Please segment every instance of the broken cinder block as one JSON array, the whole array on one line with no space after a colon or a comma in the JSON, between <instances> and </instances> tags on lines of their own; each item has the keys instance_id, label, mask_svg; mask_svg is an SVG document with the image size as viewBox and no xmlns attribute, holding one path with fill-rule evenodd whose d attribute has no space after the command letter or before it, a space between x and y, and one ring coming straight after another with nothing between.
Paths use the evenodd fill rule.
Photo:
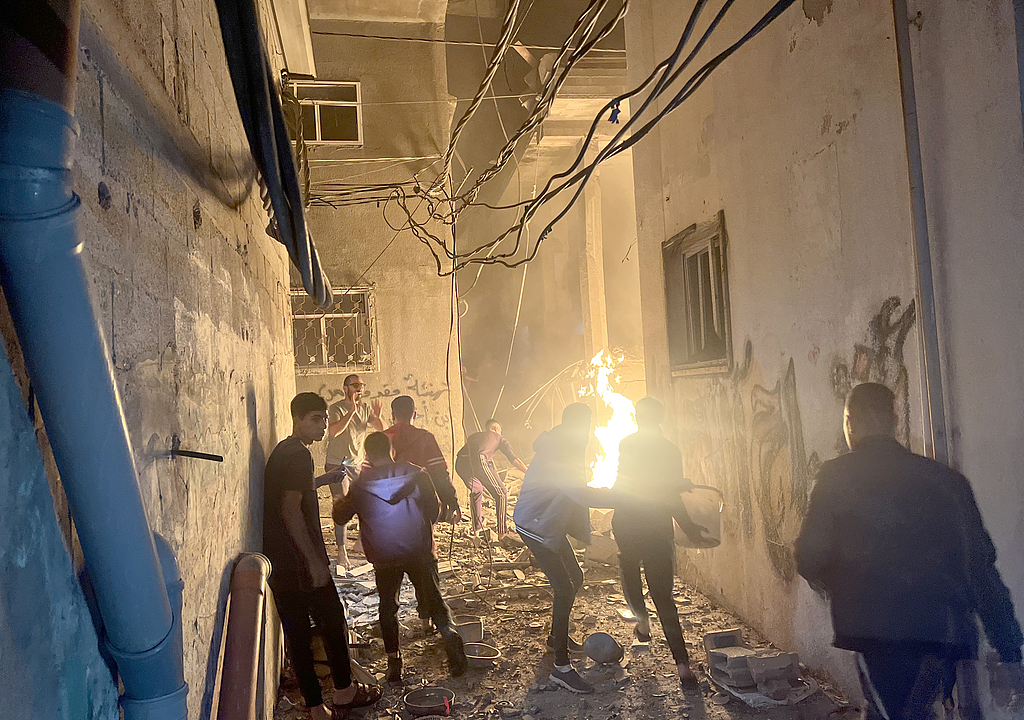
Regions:
<instances>
[{"instance_id":1,"label":"broken cinder block","mask_svg":"<svg viewBox=\"0 0 1024 720\"><path fill-rule=\"evenodd\" d=\"M725 630L705 633L704 638L704 644L706 652L719 648L743 645L742 630L738 628L733 628Z\"/></svg>"}]
</instances>

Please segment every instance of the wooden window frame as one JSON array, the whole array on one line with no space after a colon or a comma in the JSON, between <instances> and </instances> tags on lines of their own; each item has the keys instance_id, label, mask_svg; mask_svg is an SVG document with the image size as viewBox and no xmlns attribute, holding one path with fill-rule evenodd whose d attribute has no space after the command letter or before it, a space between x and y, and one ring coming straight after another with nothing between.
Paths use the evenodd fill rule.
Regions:
<instances>
[{"instance_id":1,"label":"wooden window frame","mask_svg":"<svg viewBox=\"0 0 1024 720\"><path fill-rule=\"evenodd\" d=\"M666 301L666 321L671 372L674 377L721 374L731 371L733 364L733 351L728 274L728 241L724 219L724 211L720 211L713 220L692 226L662 243L662 252ZM697 334L702 335L701 344L703 350L706 314L709 309L712 314L712 325L721 330L724 342L724 350L721 356L710 359L690 359L700 353L696 350ZM694 313L692 298L694 289L686 268L688 260L708 252L708 266L707 275L698 267L699 287L695 291L701 308ZM712 307L706 308L703 282L708 281ZM680 332L685 336L682 342L685 349L681 349ZM713 267L716 260L721 264L720 268Z\"/></svg>"}]
</instances>

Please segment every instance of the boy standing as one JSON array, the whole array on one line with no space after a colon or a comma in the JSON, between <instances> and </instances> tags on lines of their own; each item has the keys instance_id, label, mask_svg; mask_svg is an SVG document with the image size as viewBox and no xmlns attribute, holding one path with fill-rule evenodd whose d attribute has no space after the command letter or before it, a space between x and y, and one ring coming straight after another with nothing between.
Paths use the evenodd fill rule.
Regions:
<instances>
[{"instance_id":1,"label":"boy standing","mask_svg":"<svg viewBox=\"0 0 1024 720\"><path fill-rule=\"evenodd\" d=\"M344 709L370 705L382 698L381 688L352 681L344 611L332 580L321 530L312 456L307 446L324 438L327 422L327 404L318 394L306 392L297 395L291 402L293 433L276 446L268 460L265 475L263 547L274 568L269 580L288 643L288 651L312 720L328 720L332 715L332 706L324 702L320 682L315 670L312 648L311 615L322 634L334 681L333 708Z\"/></svg>"},{"instance_id":2,"label":"boy standing","mask_svg":"<svg viewBox=\"0 0 1024 720\"><path fill-rule=\"evenodd\" d=\"M388 657L387 682L400 682L402 665L399 649L398 598L403 576L407 575L441 636L453 677L463 674L468 666L461 637L451 628L449 611L443 599L433 570L432 525L439 517L440 505L429 475L420 468L405 462L396 463L392 458L390 440L383 432L373 432L365 441L366 465L346 495L336 502L333 513L335 522L341 525L359 515L364 552L374 567L379 598L379 615L382 637Z\"/></svg>"}]
</instances>

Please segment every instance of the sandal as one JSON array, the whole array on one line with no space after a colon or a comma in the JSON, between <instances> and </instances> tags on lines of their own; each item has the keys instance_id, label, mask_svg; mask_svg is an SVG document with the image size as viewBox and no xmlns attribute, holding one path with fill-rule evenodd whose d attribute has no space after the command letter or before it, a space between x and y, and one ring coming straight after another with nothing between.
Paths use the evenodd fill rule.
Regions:
<instances>
[{"instance_id":1,"label":"sandal","mask_svg":"<svg viewBox=\"0 0 1024 720\"><path fill-rule=\"evenodd\" d=\"M639 629L639 625L635 625L633 629L633 633L636 640L642 643L649 643L652 641L652 637L650 633L645 634L641 633Z\"/></svg>"},{"instance_id":2,"label":"sandal","mask_svg":"<svg viewBox=\"0 0 1024 720\"><path fill-rule=\"evenodd\" d=\"M332 709L332 720L339 720L343 715L338 714L351 709L366 707L374 704L382 698L383 694L383 688L378 685L370 685L353 680L352 685L356 691L351 701L343 704L333 704Z\"/></svg>"}]
</instances>

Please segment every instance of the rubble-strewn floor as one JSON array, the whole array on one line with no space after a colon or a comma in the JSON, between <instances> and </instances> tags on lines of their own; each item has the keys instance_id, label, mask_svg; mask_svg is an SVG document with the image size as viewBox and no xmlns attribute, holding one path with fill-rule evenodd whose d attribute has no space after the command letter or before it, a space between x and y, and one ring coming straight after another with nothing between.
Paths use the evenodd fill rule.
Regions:
<instances>
[{"instance_id":1,"label":"rubble-strewn floor","mask_svg":"<svg viewBox=\"0 0 1024 720\"><path fill-rule=\"evenodd\" d=\"M577 600L573 616L575 637L581 641L595 630L608 632L627 648L623 668L599 666L580 655L573 663L596 689L594 695L576 696L547 682L553 657L544 647L550 620L551 599L542 573L530 566L488 571L489 563L513 565L521 550L477 543L465 534L468 523L461 524L451 544L451 525L438 526L438 553L443 567L451 556L453 572L443 573L442 587L454 613L483 616L485 641L500 648L502 659L489 669L471 669L462 678L449 678L437 635L426 637L420 627L409 582L403 585L401 618L405 687L388 688L383 701L371 709L350 713L353 718L410 718L401 700L404 693L423 684L442 685L456 694L452 715L461 719L542 720L561 718L595 718L601 720L640 720L662 718L768 718L774 720L849 720L857 715L824 681L821 690L797 705L755 710L720 693L705 680L698 691L682 692L668 648L653 614L650 652L632 653L632 624L618 613L625 608L614 567L592 561L585 562L586 584ZM381 676L387 666L376 623L376 603L372 571L355 578L338 581L358 641L369 643L370 648L353 650L354 657L370 672ZM705 658L702 640L705 633L743 625L698 593L677 580L675 592L695 672L703 679ZM275 715L276 720L297 720L307 716L293 678L286 679ZM751 629L743 628L746 643L754 648L769 647ZM324 517L324 533L330 554L335 552L330 519ZM330 682L326 665L319 666L327 689ZM364 561L358 556L351 556L356 566Z\"/></svg>"}]
</instances>

